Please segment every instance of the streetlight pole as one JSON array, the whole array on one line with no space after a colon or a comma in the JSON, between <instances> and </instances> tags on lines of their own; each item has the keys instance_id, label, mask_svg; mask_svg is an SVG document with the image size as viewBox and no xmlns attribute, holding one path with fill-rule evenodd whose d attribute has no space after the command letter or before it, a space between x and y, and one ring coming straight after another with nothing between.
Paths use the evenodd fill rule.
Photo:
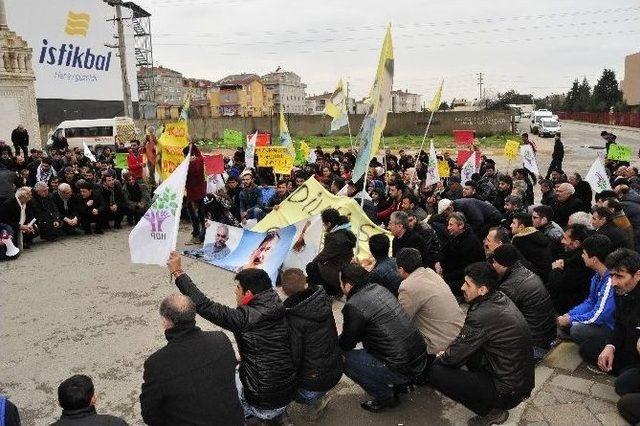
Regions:
<instances>
[{"instance_id":1,"label":"streetlight pole","mask_svg":"<svg viewBox=\"0 0 640 426\"><path fill-rule=\"evenodd\" d=\"M125 33L124 32L123 21L121 8L122 0L104 0L111 6L115 6L116 14L116 22L118 34L118 48L120 60L121 75L123 95L124 111L124 115L127 117L133 118L133 106L131 96L131 91L128 76Z\"/></svg>"}]
</instances>

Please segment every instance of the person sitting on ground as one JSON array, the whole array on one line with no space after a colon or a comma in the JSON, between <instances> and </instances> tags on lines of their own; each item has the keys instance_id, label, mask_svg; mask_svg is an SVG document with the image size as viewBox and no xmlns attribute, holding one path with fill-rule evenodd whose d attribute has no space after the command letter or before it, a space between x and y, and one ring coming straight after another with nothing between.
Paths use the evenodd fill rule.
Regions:
<instances>
[{"instance_id":1,"label":"person sitting on ground","mask_svg":"<svg viewBox=\"0 0 640 426\"><path fill-rule=\"evenodd\" d=\"M145 423L149 425L192 424L205 424L215 419L218 424L232 425L244 425L244 416L235 384L236 357L229 338L221 331L203 331L195 325L196 307L190 298L181 294L171 294L162 301L159 310L168 344L154 353L145 361L142 389L140 396L141 414Z\"/></svg>"},{"instance_id":2,"label":"person sitting on ground","mask_svg":"<svg viewBox=\"0 0 640 426\"><path fill-rule=\"evenodd\" d=\"M388 207L383 210L377 212L377 220L386 224L389 222L392 213L401 209L401 204L402 198L405 192L406 187L402 180L398 179L389 182L388 187Z\"/></svg>"},{"instance_id":3,"label":"person sitting on ground","mask_svg":"<svg viewBox=\"0 0 640 426\"><path fill-rule=\"evenodd\" d=\"M128 173L123 173L123 179L125 183L122 187L126 202L127 222L128 225L134 225L139 221L150 206L150 195L146 185L137 181L134 176Z\"/></svg>"},{"instance_id":4,"label":"person sitting on ground","mask_svg":"<svg viewBox=\"0 0 640 426\"><path fill-rule=\"evenodd\" d=\"M62 231L67 235L72 235L77 234L76 228L80 225L79 219L78 202L77 196L74 194L70 185L66 183L61 183L58 187L57 191L52 195L52 199L57 208L61 218L62 224Z\"/></svg>"},{"instance_id":5,"label":"person sitting on ground","mask_svg":"<svg viewBox=\"0 0 640 426\"><path fill-rule=\"evenodd\" d=\"M406 212L402 211L398 211L391 214L388 226L389 231L392 233L394 237L392 243L392 256L397 258L397 253L403 248L415 248L421 253L423 261L423 266L428 266L430 255L426 244L422 237L415 231L411 227L409 223L409 218Z\"/></svg>"},{"instance_id":6,"label":"person sitting on ground","mask_svg":"<svg viewBox=\"0 0 640 426\"><path fill-rule=\"evenodd\" d=\"M417 197L410 193L402 195L401 210L407 212L405 213L413 212L419 223L427 218L427 214L425 210L419 205Z\"/></svg>"},{"instance_id":7,"label":"person sitting on ground","mask_svg":"<svg viewBox=\"0 0 640 426\"><path fill-rule=\"evenodd\" d=\"M397 260L399 273L403 280L399 288L398 301L413 324L420 332L424 339L431 362L439 352L445 350L458 334L464 323L464 315L449 287L442 277L429 268L422 267L420 253L414 248L404 248L398 253Z\"/></svg>"},{"instance_id":8,"label":"person sitting on ground","mask_svg":"<svg viewBox=\"0 0 640 426\"><path fill-rule=\"evenodd\" d=\"M397 394L423 372L427 361L427 351L422 337L417 329L413 326L396 298L381 286L369 282L367 272L362 266L349 263L342 267L340 275L341 288L347 300L342 310L344 320L342 333L339 338L339 346L345 353L345 375L362 387L372 399L360 404L363 409L373 412L380 412L397 406L401 402ZM354 349L361 341L364 349Z\"/></svg>"},{"instance_id":9,"label":"person sitting on ground","mask_svg":"<svg viewBox=\"0 0 640 426\"><path fill-rule=\"evenodd\" d=\"M107 174L102 177L102 195L106 205L105 224L109 227L109 221L113 220L115 230L116 229L121 229L121 224L123 219L126 214L126 209L127 205L125 196L120 183L116 178L114 174Z\"/></svg>"},{"instance_id":10,"label":"person sitting on ground","mask_svg":"<svg viewBox=\"0 0 640 426\"><path fill-rule=\"evenodd\" d=\"M471 410L479 417L471 419L469 424L501 424L508 419L508 410L516 406L525 398L529 396L535 384L533 354L530 332L525 319L513 302L503 293L497 290L498 275L488 262L478 262L465 267L465 277L462 290L466 301L470 304L463 328L458 336L444 352L439 354L429 372L429 380L432 387ZM463 364L467 366L467 370L462 369Z\"/></svg>"},{"instance_id":11,"label":"person sitting on ground","mask_svg":"<svg viewBox=\"0 0 640 426\"><path fill-rule=\"evenodd\" d=\"M596 233L608 237L612 244L612 250L619 248L632 248L633 246L631 240L627 238L624 231L616 226L613 222L613 214L611 210L603 206L595 206L592 210L592 218L591 222L593 227L596 231Z\"/></svg>"},{"instance_id":12,"label":"person sitting on ground","mask_svg":"<svg viewBox=\"0 0 640 426\"><path fill-rule=\"evenodd\" d=\"M549 350L551 343L556 337L555 312L548 293L543 283L539 277L524 266L520 260L520 253L512 244L505 244L495 249L491 263L500 278L498 285L500 290L509 297L523 315L528 324L532 340L535 361L539 363Z\"/></svg>"},{"instance_id":13,"label":"person sitting on ground","mask_svg":"<svg viewBox=\"0 0 640 426\"><path fill-rule=\"evenodd\" d=\"M402 278L398 273L398 271L395 258L389 256L390 243L389 238L386 234L375 234L370 237L368 242L370 251L375 261L374 265L369 274L369 281L380 285L386 288L396 297L398 296L398 291Z\"/></svg>"},{"instance_id":14,"label":"person sitting on ground","mask_svg":"<svg viewBox=\"0 0 640 426\"><path fill-rule=\"evenodd\" d=\"M615 390L617 394L622 396L627 394L640 393L640 332L637 327L640 322L640 261L640 254L629 249L618 249L609 255L606 260L606 265L610 272L611 284L616 291L615 299L616 309L614 326L612 335L605 341L599 343L607 343L603 346L592 345L589 352L585 351L588 361L592 363L596 362L601 371L617 375L615 383Z\"/></svg>"},{"instance_id":15,"label":"person sitting on ground","mask_svg":"<svg viewBox=\"0 0 640 426\"><path fill-rule=\"evenodd\" d=\"M38 234L38 230L36 225L27 221L26 211L28 203L31 201L32 195L31 187L22 186L16 190L15 196L5 201L0 207L0 222L9 226L13 231L13 243L20 249L30 247L33 240Z\"/></svg>"},{"instance_id":16,"label":"person sitting on ground","mask_svg":"<svg viewBox=\"0 0 640 426\"><path fill-rule=\"evenodd\" d=\"M196 286L182 268L180 254L172 252L167 264L179 290L195 303L197 313L208 321L234 333L237 341L240 358L240 362L236 371L236 383L245 418L254 417L262 421L267 420L274 422L281 420L288 404L293 399L296 389L296 371L292 362L289 329L285 315L285 311L268 275L264 270L252 268L242 270L235 275L236 286L235 291L237 308L232 308L216 302L206 297Z\"/></svg>"},{"instance_id":17,"label":"person sitting on ground","mask_svg":"<svg viewBox=\"0 0 640 426\"><path fill-rule=\"evenodd\" d=\"M580 198L576 197L574 186L567 182L563 182L557 186L555 191L556 199L556 203L554 207L554 216L556 223L563 228L567 226L569 218L573 213L584 211L589 211L591 205L585 205Z\"/></svg>"},{"instance_id":18,"label":"person sitting on ground","mask_svg":"<svg viewBox=\"0 0 640 426\"><path fill-rule=\"evenodd\" d=\"M503 217L501 221L500 225L506 229L510 230L513 218L516 213L523 212L524 208L523 204L522 197L518 195L508 195L505 199Z\"/></svg>"},{"instance_id":19,"label":"person sitting on ground","mask_svg":"<svg viewBox=\"0 0 640 426\"><path fill-rule=\"evenodd\" d=\"M489 231L483 242L486 255L487 259L491 258L496 248L504 244L509 244L511 239L509 231L501 226L497 226L489 229Z\"/></svg>"},{"instance_id":20,"label":"person sitting on ground","mask_svg":"<svg viewBox=\"0 0 640 426\"><path fill-rule=\"evenodd\" d=\"M566 312L586 299L589 293L590 281L593 274L592 270L587 267L582 257L582 242L594 233L584 225L580 224L573 224L568 226L564 233L562 244L565 252L564 259L555 260L552 264L552 269L549 274L547 285L547 289L551 297L554 308L556 312Z\"/></svg>"},{"instance_id":21,"label":"person sitting on ground","mask_svg":"<svg viewBox=\"0 0 640 426\"><path fill-rule=\"evenodd\" d=\"M556 199L553 182L549 180L545 179L541 179L539 182L540 186L540 190L542 195L540 203L549 207L554 208L556 203Z\"/></svg>"},{"instance_id":22,"label":"person sitting on ground","mask_svg":"<svg viewBox=\"0 0 640 426\"><path fill-rule=\"evenodd\" d=\"M338 336L330 299L324 290L320 287L312 287L308 286L304 272L296 268L291 268L284 271L281 278L282 288L287 297L283 304L285 308L290 330L293 362L297 369L298 385L295 401L308 407L306 415L308 421L316 421L321 418L324 413L329 399L326 393L337 384L342 376L343 366L342 355L338 345Z\"/></svg>"},{"instance_id":23,"label":"person sitting on ground","mask_svg":"<svg viewBox=\"0 0 640 426\"><path fill-rule=\"evenodd\" d=\"M531 271L538 275L545 283L548 279L548 275L551 269L551 260L550 240L541 232L533 227L533 219L528 213L520 212L514 215L511 227L511 231L513 236L512 243L518 250L521 254L523 258L529 262Z\"/></svg>"},{"instance_id":24,"label":"person sitting on ground","mask_svg":"<svg viewBox=\"0 0 640 426\"><path fill-rule=\"evenodd\" d=\"M614 225L623 231L627 240L627 248L633 249L635 246L635 235L633 226L624 211L622 203L616 197L611 197L604 200L603 206L609 209L612 213L612 221Z\"/></svg>"},{"instance_id":25,"label":"person sitting on ground","mask_svg":"<svg viewBox=\"0 0 640 426\"><path fill-rule=\"evenodd\" d=\"M77 183L80 193L80 206L79 210L81 226L85 234L92 234L92 229L91 225L95 223L95 234L103 234L105 225L106 213L106 208L104 199L100 193L95 190L94 184L85 180L81 180Z\"/></svg>"},{"instance_id":26,"label":"person sitting on ground","mask_svg":"<svg viewBox=\"0 0 640 426\"><path fill-rule=\"evenodd\" d=\"M287 181L281 179L276 186L276 194L270 199L265 207L266 212L269 213L272 211L277 210L279 206L289 195L287 185Z\"/></svg>"},{"instance_id":27,"label":"person sitting on ground","mask_svg":"<svg viewBox=\"0 0 640 426\"><path fill-rule=\"evenodd\" d=\"M242 186L243 186L239 194L239 209L242 222L244 223L249 219L255 219L259 222L264 216L264 205L262 199L262 192L258 186L256 185L254 177L251 171L246 171L241 174Z\"/></svg>"},{"instance_id":28,"label":"person sitting on ground","mask_svg":"<svg viewBox=\"0 0 640 426\"><path fill-rule=\"evenodd\" d=\"M125 426L128 424L123 420L114 416L97 414L95 406L97 400L97 396L94 389L94 385L91 378L85 375L74 375L61 383L58 387L58 401L62 411L61 417L50 426L70 426L74 425L81 426L89 425L102 426Z\"/></svg>"},{"instance_id":29,"label":"person sitting on ground","mask_svg":"<svg viewBox=\"0 0 640 426\"><path fill-rule=\"evenodd\" d=\"M614 326L615 308L615 302L614 291L611 287L610 273L605 264L606 257L611 253L611 241L604 235L593 235L584 240L582 244L582 257L586 266L595 272L591 280L588 297L581 303L571 309L565 314L557 318L557 324L565 329L569 328L570 338L580 346L580 354L588 361L588 355L594 352L594 348L602 348L610 337Z\"/></svg>"},{"instance_id":30,"label":"person sitting on ground","mask_svg":"<svg viewBox=\"0 0 640 426\"><path fill-rule=\"evenodd\" d=\"M336 297L341 295L340 287L339 272L341 268L344 264L350 263L354 255L353 251L356 245L356 237L351 230L351 225L347 217L339 214L338 210L329 208L322 211L321 218L325 230L324 247L308 265L307 263L306 270L309 283L314 286L323 286L328 295Z\"/></svg>"},{"instance_id":31,"label":"person sitting on ground","mask_svg":"<svg viewBox=\"0 0 640 426\"><path fill-rule=\"evenodd\" d=\"M561 243L564 233L562 228L558 224L553 221L553 210L550 206L544 205L538 205L533 208L532 215L533 226L545 235L549 240L552 260L555 260L561 257L562 253L562 243Z\"/></svg>"},{"instance_id":32,"label":"person sitting on ground","mask_svg":"<svg viewBox=\"0 0 640 426\"><path fill-rule=\"evenodd\" d=\"M40 238L46 241L55 241L62 233L62 221L57 208L50 195L48 185L44 182L40 181L36 183L32 192L32 198L27 207L27 220L35 219L37 224Z\"/></svg>"},{"instance_id":33,"label":"person sitting on ground","mask_svg":"<svg viewBox=\"0 0 640 426\"><path fill-rule=\"evenodd\" d=\"M440 240L434 228L425 221L419 221L413 211L409 211L407 212L409 223L409 227L415 231L424 240L426 247L426 256L425 267L431 268L441 275L442 271L440 260L441 252Z\"/></svg>"},{"instance_id":34,"label":"person sitting on ground","mask_svg":"<svg viewBox=\"0 0 640 426\"><path fill-rule=\"evenodd\" d=\"M21 424L19 413L17 407L4 395L0 394L0 425L5 426L20 426Z\"/></svg>"}]
</instances>

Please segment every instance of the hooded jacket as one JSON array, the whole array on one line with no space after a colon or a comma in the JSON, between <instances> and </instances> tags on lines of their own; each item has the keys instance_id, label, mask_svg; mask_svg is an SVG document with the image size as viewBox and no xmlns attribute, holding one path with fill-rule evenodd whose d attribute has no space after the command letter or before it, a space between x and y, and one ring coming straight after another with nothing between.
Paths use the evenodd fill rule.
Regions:
<instances>
[{"instance_id":1,"label":"hooded jacket","mask_svg":"<svg viewBox=\"0 0 640 426\"><path fill-rule=\"evenodd\" d=\"M283 306L275 290L265 290L255 295L248 303L237 308L228 307L207 298L195 285L187 274L183 274L176 278L176 285L182 293L190 297L196 306L197 313L205 319L221 327L234 333L241 359L239 373L246 399L249 404L260 409L275 409L286 406L293 398L296 388L296 372L292 362L290 342L290 333Z\"/></svg>"},{"instance_id":2,"label":"hooded jacket","mask_svg":"<svg viewBox=\"0 0 640 426\"><path fill-rule=\"evenodd\" d=\"M604 325L613 331L614 325L615 307L615 292L611 284L610 272L608 270L602 278L596 272L593 276L590 283L590 289L587 299L580 304L571 309L568 314L572 323L578 323L598 325Z\"/></svg>"},{"instance_id":3,"label":"hooded jacket","mask_svg":"<svg viewBox=\"0 0 640 426\"><path fill-rule=\"evenodd\" d=\"M338 344L338 335L329 297L321 287L314 288L310 287L298 293L291 295L284 303L291 334L292 357L298 373L298 383L300 388L312 391L328 391L336 385L342 376L342 357Z\"/></svg>"},{"instance_id":4,"label":"hooded jacket","mask_svg":"<svg viewBox=\"0 0 640 426\"><path fill-rule=\"evenodd\" d=\"M499 289L511 299L523 315L529 327L533 345L541 348L548 349L551 343L556 337L556 317L550 297L543 283L538 276L526 268L518 261L509 268L501 280Z\"/></svg>"},{"instance_id":5,"label":"hooded jacket","mask_svg":"<svg viewBox=\"0 0 640 426\"><path fill-rule=\"evenodd\" d=\"M356 237L350 229L350 223L336 226L325 234L323 249L317 254L313 261L317 263L320 274L324 282L336 289L340 289L339 273L343 265L350 263L354 255L354 250L356 243Z\"/></svg>"},{"instance_id":6,"label":"hooded jacket","mask_svg":"<svg viewBox=\"0 0 640 426\"><path fill-rule=\"evenodd\" d=\"M519 250L522 255L531 265L531 270L541 278L546 283L549 273L551 269L551 259L550 240L544 234L533 227L527 227L513 237L512 244Z\"/></svg>"}]
</instances>

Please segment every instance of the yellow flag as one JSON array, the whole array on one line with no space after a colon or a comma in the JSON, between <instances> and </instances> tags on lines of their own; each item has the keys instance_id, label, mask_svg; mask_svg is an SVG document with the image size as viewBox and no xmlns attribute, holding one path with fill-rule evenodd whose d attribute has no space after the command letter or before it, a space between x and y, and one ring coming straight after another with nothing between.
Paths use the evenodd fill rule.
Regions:
<instances>
[{"instance_id":1,"label":"yellow flag","mask_svg":"<svg viewBox=\"0 0 640 426\"><path fill-rule=\"evenodd\" d=\"M429 105L427 109L432 112L434 112L438 110L440 106L441 102L441 98L444 80L443 79L440 86L438 89L435 94L433 99Z\"/></svg>"}]
</instances>

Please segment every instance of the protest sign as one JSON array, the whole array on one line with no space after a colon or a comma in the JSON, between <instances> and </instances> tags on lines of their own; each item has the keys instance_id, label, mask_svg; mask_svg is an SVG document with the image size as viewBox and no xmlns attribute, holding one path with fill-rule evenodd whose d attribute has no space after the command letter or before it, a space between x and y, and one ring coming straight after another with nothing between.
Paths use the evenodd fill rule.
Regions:
<instances>
[{"instance_id":1,"label":"protest sign","mask_svg":"<svg viewBox=\"0 0 640 426\"><path fill-rule=\"evenodd\" d=\"M256 149L258 157L258 167L272 167L275 173L284 174L290 173L293 166L293 158L289 155L288 148L283 146L272 146L268 147L259 147Z\"/></svg>"},{"instance_id":2,"label":"protest sign","mask_svg":"<svg viewBox=\"0 0 640 426\"><path fill-rule=\"evenodd\" d=\"M186 120L177 122L166 124L163 132L158 141L161 148L161 166L160 171L162 180L166 179L184 159L183 148L188 145L188 129Z\"/></svg>"},{"instance_id":3,"label":"protest sign","mask_svg":"<svg viewBox=\"0 0 640 426\"><path fill-rule=\"evenodd\" d=\"M223 134L223 141L226 146L240 147L244 146L245 140L245 135L241 132L233 130L228 129L224 129Z\"/></svg>"},{"instance_id":4,"label":"protest sign","mask_svg":"<svg viewBox=\"0 0 640 426\"><path fill-rule=\"evenodd\" d=\"M205 168L205 172L207 176L215 174L219 174L223 173L224 169L224 162L222 154L216 154L212 155L203 155L204 166Z\"/></svg>"},{"instance_id":5,"label":"protest sign","mask_svg":"<svg viewBox=\"0 0 640 426\"><path fill-rule=\"evenodd\" d=\"M358 238L358 250L357 254L360 259L369 258L370 254L368 244L369 239L372 235L383 234L390 236L391 234L376 225L368 218L358 202L351 198L333 195L324 188L315 178L311 177L280 204L278 210L272 211L253 227L251 231L264 232L268 230L286 226L319 214L327 208L336 208L341 214L349 217L352 231Z\"/></svg>"},{"instance_id":6,"label":"protest sign","mask_svg":"<svg viewBox=\"0 0 640 426\"><path fill-rule=\"evenodd\" d=\"M438 161L438 171L439 177L444 178L448 178L450 175L450 169L448 161Z\"/></svg>"},{"instance_id":7,"label":"protest sign","mask_svg":"<svg viewBox=\"0 0 640 426\"><path fill-rule=\"evenodd\" d=\"M474 140L475 134L474 130L453 130L454 139L455 145L472 145Z\"/></svg>"},{"instance_id":8,"label":"protest sign","mask_svg":"<svg viewBox=\"0 0 640 426\"><path fill-rule=\"evenodd\" d=\"M607 154L607 158L611 160L624 161L628 162L631 161L632 152L631 147L615 143L610 145Z\"/></svg>"},{"instance_id":9,"label":"protest sign","mask_svg":"<svg viewBox=\"0 0 640 426\"><path fill-rule=\"evenodd\" d=\"M114 156L115 164L115 168L120 169L128 169L127 158L127 153L115 153Z\"/></svg>"},{"instance_id":10,"label":"protest sign","mask_svg":"<svg viewBox=\"0 0 640 426\"><path fill-rule=\"evenodd\" d=\"M519 150L520 143L517 141L511 140L507 140L504 147L504 157L510 160L511 160L515 159L518 154Z\"/></svg>"}]
</instances>

